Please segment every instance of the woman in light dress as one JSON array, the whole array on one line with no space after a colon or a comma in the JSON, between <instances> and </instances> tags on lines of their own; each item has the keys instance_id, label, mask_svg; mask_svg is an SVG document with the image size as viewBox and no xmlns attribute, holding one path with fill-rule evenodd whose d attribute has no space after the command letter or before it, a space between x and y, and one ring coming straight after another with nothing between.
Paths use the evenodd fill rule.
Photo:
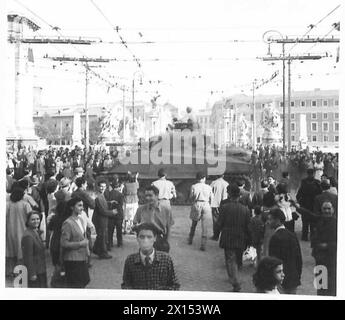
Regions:
<instances>
[{"instance_id":1,"label":"woman in light dress","mask_svg":"<svg viewBox=\"0 0 345 320\"><path fill-rule=\"evenodd\" d=\"M320 181L321 181L321 176L323 175L324 165L323 161L320 160L323 160L319 157L318 156L314 165L315 176L315 180L316 179Z\"/></svg>"},{"instance_id":2,"label":"woman in light dress","mask_svg":"<svg viewBox=\"0 0 345 320\"><path fill-rule=\"evenodd\" d=\"M32 210L32 209L29 203L23 199L24 197L24 189L16 187L12 191L7 201L6 210L6 275L10 277L13 273L13 270L16 265L22 263L23 253L22 254L21 240L23 236L26 229L26 223L28 215Z\"/></svg>"}]
</instances>

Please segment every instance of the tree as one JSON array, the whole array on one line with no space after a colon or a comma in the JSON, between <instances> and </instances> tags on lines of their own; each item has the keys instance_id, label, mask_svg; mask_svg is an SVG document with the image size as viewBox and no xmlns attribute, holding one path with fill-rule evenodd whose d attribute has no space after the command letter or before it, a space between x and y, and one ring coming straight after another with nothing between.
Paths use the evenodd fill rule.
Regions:
<instances>
[{"instance_id":1,"label":"tree","mask_svg":"<svg viewBox=\"0 0 345 320\"><path fill-rule=\"evenodd\" d=\"M72 137L72 133L70 128L62 128L58 126L57 122L46 113L45 113L38 123L35 124L35 132L38 137L44 139L46 139L47 143L49 143L57 141L65 140L65 141L69 140L70 141Z\"/></svg>"}]
</instances>

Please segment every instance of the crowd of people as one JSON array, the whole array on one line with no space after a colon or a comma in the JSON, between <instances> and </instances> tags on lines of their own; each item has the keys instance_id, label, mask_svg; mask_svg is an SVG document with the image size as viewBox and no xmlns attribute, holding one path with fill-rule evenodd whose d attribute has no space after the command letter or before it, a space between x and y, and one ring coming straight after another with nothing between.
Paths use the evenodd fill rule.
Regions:
<instances>
[{"instance_id":1,"label":"crowd of people","mask_svg":"<svg viewBox=\"0 0 345 320\"><path fill-rule=\"evenodd\" d=\"M128 177L123 182L115 174L110 182L97 176L108 166L115 165L117 154L93 150L87 151L77 148L71 150L50 148L42 152L36 152L30 148L22 148L14 156L9 151L8 158L6 188L7 192L6 223L6 276L13 276L14 265L23 264L28 269L28 287L54 287L85 288L90 281L89 269L92 265L91 252L101 259L111 259L110 251L114 245L113 240L116 232L116 246L123 247L123 234L136 235L139 247L138 252L127 257L123 272L122 289L151 289L178 290L180 286L175 270L173 259L169 254L171 230L174 225L171 201L176 195L175 185L168 180L164 169L158 170L158 179L145 188L145 204L139 205L138 193L140 180L138 173L128 173ZM188 245L193 243L198 223L201 227L200 251L207 251L209 236L207 219L212 216L213 228L212 241L219 241L220 248L224 250L226 271L234 293L242 290L240 278L244 253L250 248L254 248L256 258L253 284L258 292L295 294L301 283L303 258L299 241L309 241L316 266L326 266L327 278L317 291L318 295L336 295L337 211L337 155L292 150L286 157L274 148L259 148L252 156L253 169L252 176L254 183L252 189L248 191L245 181L239 178L229 184L221 174L209 186L204 172L199 172L190 191L191 208L190 212L191 226L187 241ZM46 249L49 249L54 271L49 283L46 270ZM295 221L302 219L302 235L300 240L295 233Z\"/></svg>"},{"instance_id":2,"label":"crowd of people","mask_svg":"<svg viewBox=\"0 0 345 320\"><path fill-rule=\"evenodd\" d=\"M297 149L296 147L292 147L290 152L284 152L282 149L275 146L267 146L259 145L256 151L252 151L251 159L251 163L253 167L252 176L253 187L257 190L260 188L260 182L263 177L271 175L275 177L281 177L282 172L289 172L290 176L290 186L292 190L297 190L302 176L303 176L308 168L315 169L315 177L320 180L323 173L332 179L332 183L334 184L338 181L334 180L338 175L338 153L325 153L318 149L318 148L311 152L308 147L305 149Z\"/></svg>"}]
</instances>

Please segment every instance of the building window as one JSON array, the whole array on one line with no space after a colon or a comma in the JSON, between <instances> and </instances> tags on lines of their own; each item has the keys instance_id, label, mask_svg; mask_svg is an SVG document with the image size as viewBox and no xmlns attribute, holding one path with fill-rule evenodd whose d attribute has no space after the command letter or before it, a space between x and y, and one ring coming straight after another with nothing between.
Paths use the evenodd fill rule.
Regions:
<instances>
[{"instance_id":1,"label":"building window","mask_svg":"<svg viewBox=\"0 0 345 320\"><path fill-rule=\"evenodd\" d=\"M334 122L334 131L337 132L339 131L339 123L338 122Z\"/></svg>"},{"instance_id":2,"label":"building window","mask_svg":"<svg viewBox=\"0 0 345 320\"><path fill-rule=\"evenodd\" d=\"M328 106L328 101L327 100L323 100L323 106L326 107Z\"/></svg>"},{"instance_id":3,"label":"building window","mask_svg":"<svg viewBox=\"0 0 345 320\"><path fill-rule=\"evenodd\" d=\"M306 106L306 102L305 101L301 101L300 104L301 107L305 107Z\"/></svg>"},{"instance_id":4,"label":"building window","mask_svg":"<svg viewBox=\"0 0 345 320\"><path fill-rule=\"evenodd\" d=\"M329 141L328 136L329 135L324 135L323 138L323 142L328 142Z\"/></svg>"},{"instance_id":5,"label":"building window","mask_svg":"<svg viewBox=\"0 0 345 320\"><path fill-rule=\"evenodd\" d=\"M56 122L54 125L55 129L57 126Z\"/></svg>"},{"instance_id":6,"label":"building window","mask_svg":"<svg viewBox=\"0 0 345 320\"><path fill-rule=\"evenodd\" d=\"M337 112L335 113L334 114L334 119L339 119L339 113Z\"/></svg>"},{"instance_id":7,"label":"building window","mask_svg":"<svg viewBox=\"0 0 345 320\"><path fill-rule=\"evenodd\" d=\"M69 123L66 123L66 128L70 127L69 126Z\"/></svg>"},{"instance_id":8,"label":"building window","mask_svg":"<svg viewBox=\"0 0 345 320\"><path fill-rule=\"evenodd\" d=\"M334 142L339 142L339 136L334 136Z\"/></svg>"},{"instance_id":9,"label":"building window","mask_svg":"<svg viewBox=\"0 0 345 320\"><path fill-rule=\"evenodd\" d=\"M323 122L322 124L322 128L324 132L328 132L329 130L329 123L327 122Z\"/></svg>"},{"instance_id":10,"label":"building window","mask_svg":"<svg viewBox=\"0 0 345 320\"><path fill-rule=\"evenodd\" d=\"M291 131L293 131L293 133L296 129L296 125L293 121L293 123L291 123Z\"/></svg>"},{"instance_id":11,"label":"building window","mask_svg":"<svg viewBox=\"0 0 345 320\"><path fill-rule=\"evenodd\" d=\"M311 131L316 132L317 130L317 122L312 122L311 125Z\"/></svg>"},{"instance_id":12,"label":"building window","mask_svg":"<svg viewBox=\"0 0 345 320\"><path fill-rule=\"evenodd\" d=\"M295 142L295 136L293 134L291 137L291 141L294 142Z\"/></svg>"},{"instance_id":13,"label":"building window","mask_svg":"<svg viewBox=\"0 0 345 320\"><path fill-rule=\"evenodd\" d=\"M312 138L312 142L317 142L317 136L313 135Z\"/></svg>"},{"instance_id":14,"label":"building window","mask_svg":"<svg viewBox=\"0 0 345 320\"><path fill-rule=\"evenodd\" d=\"M250 117L251 121L254 121L254 116L253 113Z\"/></svg>"},{"instance_id":15,"label":"building window","mask_svg":"<svg viewBox=\"0 0 345 320\"><path fill-rule=\"evenodd\" d=\"M293 101L291 101L290 104L291 107L294 107L295 106L295 102Z\"/></svg>"},{"instance_id":16,"label":"building window","mask_svg":"<svg viewBox=\"0 0 345 320\"><path fill-rule=\"evenodd\" d=\"M283 102L280 102L280 107L283 107Z\"/></svg>"},{"instance_id":17,"label":"building window","mask_svg":"<svg viewBox=\"0 0 345 320\"><path fill-rule=\"evenodd\" d=\"M339 100L335 100L335 106L339 106Z\"/></svg>"},{"instance_id":18,"label":"building window","mask_svg":"<svg viewBox=\"0 0 345 320\"><path fill-rule=\"evenodd\" d=\"M311 104L312 107L316 107L317 105L317 101L315 100L314 99L311 103Z\"/></svg>"},{"instance_id":19,"label":"building window","mask_svg":"<svg viewBox=\"0 0 345 320\"><path fill-rule=\"evenodd\" d=\"M291 115L291 120L294 120L295 118L295 114L293 112Z\"/></svg>"},{"instance_id":20,"label":"building window","mask_svg":"<svg viewBox=\"0 0 345 320\"><path fill-rule=\"evenodd\" d=\"M323 119L326 120L328 119L328 113L323 113Z\"/></svg>"},{"instance_id":21,"label":"building window","mask_svg":"<svg viewBox=\"0 0 345 320\"><path fill-rule=\"evenodd\" d=\"M315 120L317 119L317 113L312 113L311 116L312 119Z\"/></svg>"}]
</instances>

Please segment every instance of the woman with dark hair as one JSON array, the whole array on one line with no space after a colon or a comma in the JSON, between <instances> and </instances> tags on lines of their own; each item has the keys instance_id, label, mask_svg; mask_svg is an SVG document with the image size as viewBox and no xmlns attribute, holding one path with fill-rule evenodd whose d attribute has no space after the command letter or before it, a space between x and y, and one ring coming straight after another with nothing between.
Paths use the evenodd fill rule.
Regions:
<instances>
[{"instance_id":1,"label":"woman with dark hair","mask_svg":"<svg viewBox=\"0 0 345 320\"><path fill-rule=\"evenodd\" d=\"M134 234L134 233L131 229L133 225L133 220L135 215L138 208L138 201L139 203L138 194L139 184L137 180L138 174L136 173L129 173L128 176L128 180L125 182L123 192L125 199L125 215L124 220L125 218L124 227L124 231L125 235L128 231L130 234Z\"/></svg>"},{"instance_id":2,"label":"woman with dark hair","mask_svg":"<svg viewBox=\"0 0 345 320\"><path fill-rule=\"evenodd\" d=\"M10 275L13 274L13 268L23 259L21 244L21 240L25 230L25 225L27 218L28 214L32 211L31 207L28 202L23 199L24 195L24 190L16 187L12 189L12 191L8 201L6 205L6 262L6 275Z\"/></svg>"},{"instance_id":3,"label":"woman with dark hair","mask_svg":"<svg viewBox=\"0 0 345 320\"><path fill-rule=\"evenodd\" d=\"M278 287L280 287L283 281L285 276L283 270L283 263L281 260L274 257L269 257L269 256L262 259L259 264L257 268L256 272L253 276L253 283L256 288L258 293L276 294L280 294Z\"/></svg>"},{"instance_id":4,"label":"woman with dark hair","mask_svg":"<svg viewBox=\"0 0 345 320\"><path fill-rule=\"evenodd\" d=\"M294 206L291 204L292 200L291 196L290 195L287 191L287 186L283 184L279 184L277 187L277 193L275 197L275 200L278 207L284 213L285 217L285 221L284 225L289 231L294 232L295 230L295 222L299 217Z\"/></svg>"},{"instance_id":5,"label":"woman with dark hair","mask_svg":"<svg viewBox=\"0 0 345 320\"><path fill-rule=\"evenodd\" d=\"M31 211L27 217L26 226L27 228L22 238L21 243L23 255L23 264L26 266L28 274L28 288L46 288L47 286L46 261L45 263L45 247L40 237L39 232L39 227L42 215L36 211Z\"/></svg>"},{"instance_id":6,"label":"woman with dark hair","mask_svg":"<svg viewBox=\"0 0 345 320\"><path fill-rule=\"evenodd\" d=\"M83 202L78 196L68 201L66 205L67 212L69 213L69 218L63 222L61 234L61 240L62 258L64 263L66 280L66 286L70 288L85 288L90 280L88 269L88 248L89 242L86 236L86 229L80 216L84 208Z\"/></svg>"}]
</instances>

